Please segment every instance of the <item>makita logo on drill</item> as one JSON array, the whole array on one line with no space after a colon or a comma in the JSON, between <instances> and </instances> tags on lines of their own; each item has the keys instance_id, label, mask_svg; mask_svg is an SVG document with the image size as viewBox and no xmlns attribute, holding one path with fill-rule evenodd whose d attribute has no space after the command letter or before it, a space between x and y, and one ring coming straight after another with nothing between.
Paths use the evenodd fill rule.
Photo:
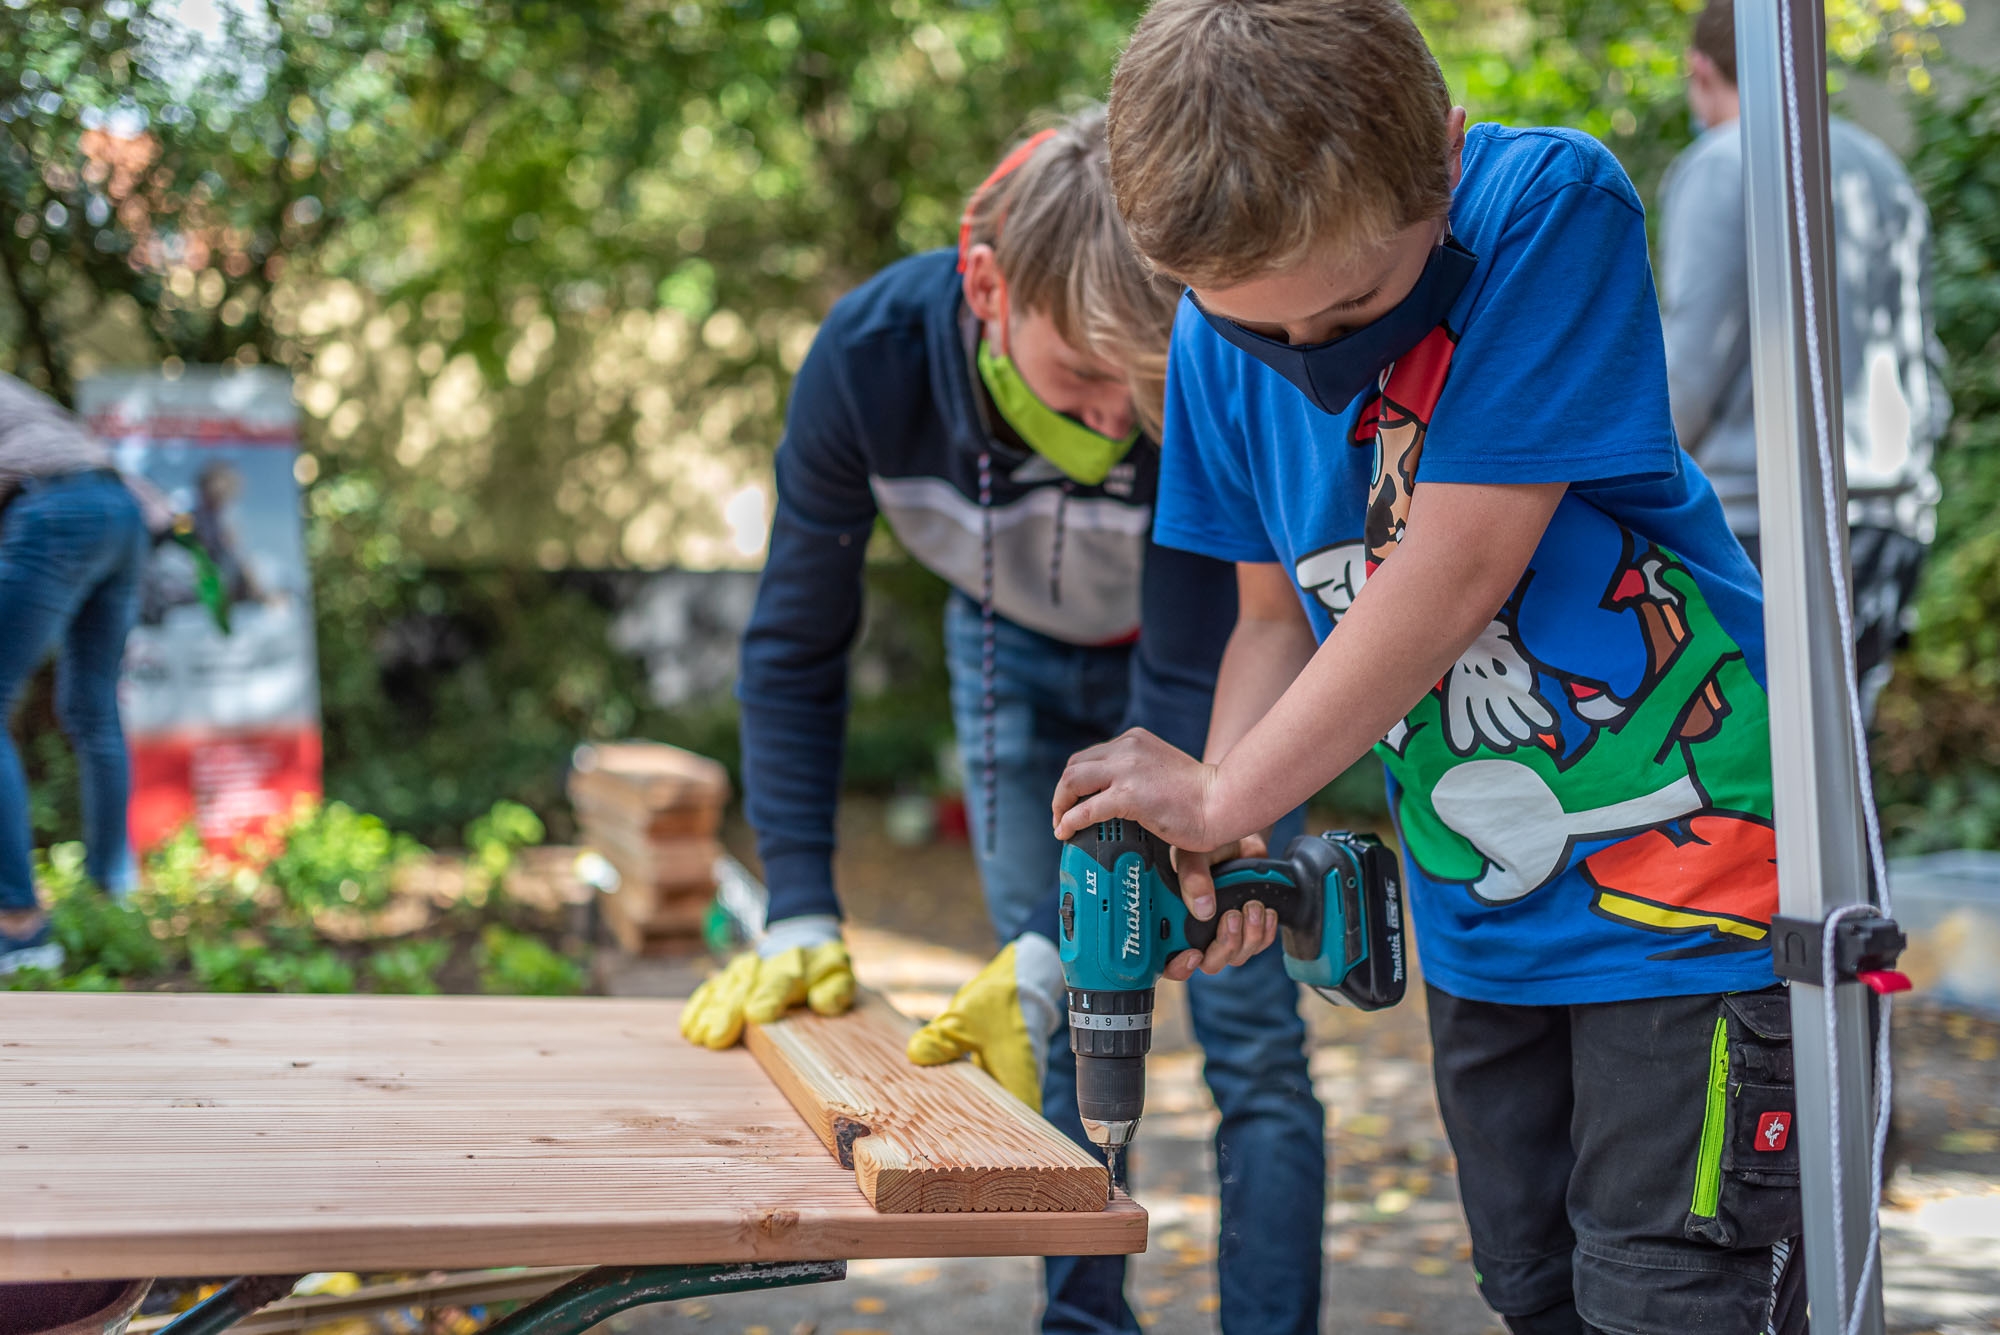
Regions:
<instances>
[{"instance_id":1,"label":"makita logo on drill","mask_svg":"<svg viewBox=\"0 0 2000 1335\"><path fill-rule=\"evenodd\" d=\"M1400 982L1404 977L1405 964L1404 959L1403 935L1400 926L1401 917L1398 888L1394 881L1390 879L1385 888L1385 919L1390 935L1390 952L1394 979Z\"/></svg>"},{"instance_id":2,"label":"makita logo on drill","mask_svg":"<svg viewBox=\"0 0 2000 1335\"><path fill-rule=\"evenodd\" d=\"M1121 949L1121 958L1140 954L1142 892L1139 864L1136 860L1127 866L1124 881L1124 911L1126 920L1127 936Z\"/></svg>"}]
</instances>

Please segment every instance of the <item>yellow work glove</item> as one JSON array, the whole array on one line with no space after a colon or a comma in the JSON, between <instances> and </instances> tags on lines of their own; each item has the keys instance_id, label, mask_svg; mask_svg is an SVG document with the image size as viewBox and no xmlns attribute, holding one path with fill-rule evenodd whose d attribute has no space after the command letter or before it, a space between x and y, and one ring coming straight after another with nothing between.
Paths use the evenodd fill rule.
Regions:
<instances>
[{"instance_id":1,"label":"yellow work glove","mask_svg":"<svg viewBox=\"0 0 2000 1335\"><path fill-rule=\"evenodd\" d=\"M724 1049L737 1043L746 1022L768 1023L801 1003L820 1015L842 1014L852 1006L855 982L850 959L833 917L817 917L794 919L775 924L757 951L745 952L695 990L681 1014L681 1033L692 1042L714 1049Z\"/></svg>"},{"instance_id":2,"label":"yellow work glove","mask_svg":"<svg viewBox=\"0 0 2000 1335\"><path fill-rule=\"evenodd\" d=\"M912 1035L906 1048L910 1060L919 1065L939 1065L966 1055L1030 1108L1040 1111L1042 1081L1049 1041L1061 1018L1060 1000L1065 994L1060 962L1055 945L1040 934L1025 933L998 953L973 979L959 989L943 1013Z\"/></svg>"}]
</instances>

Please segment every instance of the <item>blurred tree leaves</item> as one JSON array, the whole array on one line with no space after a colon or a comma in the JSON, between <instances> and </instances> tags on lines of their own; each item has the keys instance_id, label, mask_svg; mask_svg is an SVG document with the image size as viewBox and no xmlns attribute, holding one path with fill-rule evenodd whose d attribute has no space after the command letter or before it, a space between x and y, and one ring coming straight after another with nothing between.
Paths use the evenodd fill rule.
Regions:
<instances>
[{"instance_id":1,"label":"blurred tree leaves","mask_svg":"<svg viewBox=\"0 0 2000 1335\"><path fill-rule=\"evenodd\" d=\"M1030 117L1104 91L1115 53L1142 7L1131 0L899 0L859 6L843 0L562 0L108 0L98 6L7 0L0 25L0 337L23 372L66 398L76 376L108 361L275 362L295 372L321 477L358 469L398 496L396 541L423 560L559 567L754 561L769 510L763 477L790 371L831 299L893 258L951 240L964 194ZM1414 0L1455 91L1477 118L1572 124L1606 138L1645 187L1687 136L1679 72L1694 0ZM1956 0L1831 0L1831 28L1843 58L1917 68Z\"/></svg>"},{"instance_id":2,"label":"blurred tree leaves","mask_svg":"<svg viewBox=\"0 0 2000 1335\"><path fill-rule=\"evenodd\" d=\"M632 5L605 0L112 0L96 6L10 0L0 19L0 259L6 262L5 338L16 366L65 395L76 371L107 359L275 360L297 372L325 463L379 469L386 482L419 490L401 540L434 559L597 564L652 563L677 555L686 529L715 526L716 494L742 483L772 441L785 375L831 297L898 255L949 240L961 197L1026 117L1065 99L1099 94L1138 3L906 0L857 7L840 0ZM1476 116L1577 125L1610 141L1643 186L1686 137L1678 70L1694 0L1415 0L1454 87ZM1954 0L1831 0L1830 30L1840 58L1918 70ZM121 315L144 334L136 343L105 331Z\"/></svg>"},{"instance_id":3,"label":"blurred tree leaves","mask_svg":"<svg viewBox=\"0 0 2000 1335\"><path fill-rule=\"evenodd\" d=\"M1931 209L1935 240L1935 294L1938 334L1951 354L1946 379L1954 410L1953 426L1937 465L1943 489L1936 545L1926 571L1913 641L1881 703L1880 786L1889 830L1906 850L2000 846L2000 279L2000 77L1966 74L1967 93L1928 101L1922 107L1911 170Z\"/></svg>"},{"instance_id":4,"label":"blurred tree leaves","mask_svg":"<svg viewBox=\"0 0 2000 1335\"><path fill-rule=\"evenodd\" d=\"M553 792L568 740L656 726L630 664L579 667L574 645L602 642L603 608L535 593L529 569L755 562L768 518L767 466L789 376L836 295L899 255L952 241L963 196L1029 118L1102 92L1139 0L207 0L0 0L0 363L68 398L78 377L112 364L273 362L293 372L306 419L308 497L333 769L352 797L402 823L449 823L499 792ZM2000 204L1989 104L1925 113L1920 171L1939 216L1941 302L1958 371L1959 451L1943 459L1954 498L1929 591L1912 692L1884 704L1915 719L1896 736L1911 765L1973 774L1971 753L1946 755L1927 710L1990 701L1991 629L1994 395L1990 394L1993 228ZM1646 192L1689 135L1680 70L1696 0L1411 0L1455 92L1475 118L1574 125L1604 138ZM1829 0L1829 37L1837 60L1923 89L1958 0ZM458 616L488 647L416 697L392 690L381 668L400 626ZM439 566L484 567L454 582L433 574ZM706 738L727 721L686 721Z\"/></svg>"},{"instance_id":5,"label":"blurred tree leaves","mask_svg":"<svg viewBox=\"0 0 2000 1335\"><path fill-rule=\"evenodd\" d=\"M0 219L16 365L60 395L112 345L128 359L271 360L295 371L325 472L366 466L390 485L433 482L401 540L432 558L568 565L656 564L682 555L689 524L727 542L694 555L743 561L756 553L766 510L742 494L772 442L786 377L832 297L897 256L951 239L963 194L1033 112L1100 91L1136 5L762 3L635 5L598 0L294 0L217 3L209 30L191 29L192 4L130 0L89 13L30 0L0 12L0 130L6 131ZM118 316L143 336L118 347Z\"/></svg>"}]
</instances>

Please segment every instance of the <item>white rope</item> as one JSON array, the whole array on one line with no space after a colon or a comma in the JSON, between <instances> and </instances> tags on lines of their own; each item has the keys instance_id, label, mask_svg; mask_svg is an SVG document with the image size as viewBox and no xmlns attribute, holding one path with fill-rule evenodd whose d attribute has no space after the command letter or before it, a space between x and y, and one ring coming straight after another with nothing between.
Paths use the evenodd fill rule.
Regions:
<instances>
[{"instance_id":1,"label":"white rope","mask_svg":"<svg viewBox=\"0 0 2000 1335\"><path fill-rule=\"evenodd\" d=\"M1878 815L1870 779L1872 771L1858 686L1849 571L1840 556L1846 517L1833 482L1835 465L1812 267L1811 237L1804 193L1797 185L1803 161L1802 127L1791 3L1779 0L1780 47L1787 129L1793 170L1790 178L1804 318L1805 337L1826 534L1839 628L1848 719L1857 761L1858 782L1870 867L1883 915L1890 909L1890 891ZM1875 906L1864 903L1844 906L1828 915L1823 934L1823 979L1830 1100L1835 1289L1843 1306L1835 1315L1847 1335L1858 1332L1880 1245L1880 1194L1891 1108L1890 1026L1891 1006L1887 996L1880 999L1876 1066L1878 1103L1873 1141L1869 1245L1855 1289L1846 1287L1846 1254L1833 944L1839 922L1849 917L1875 915Z\"/></svg>"}]
</instances>

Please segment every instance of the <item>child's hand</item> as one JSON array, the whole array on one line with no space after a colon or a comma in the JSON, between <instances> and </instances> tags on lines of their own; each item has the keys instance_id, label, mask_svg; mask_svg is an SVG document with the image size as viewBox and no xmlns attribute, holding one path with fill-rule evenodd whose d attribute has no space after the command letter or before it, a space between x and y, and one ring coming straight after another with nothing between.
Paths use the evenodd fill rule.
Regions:
<instances>
[{"instance_id":1,"label":"child's hand","mask_svg":"<svg viewBox=\"0 0 2000 1335\"><path fill-rule=\"evenodd\" d=\"M1163 975L1179 982L1189 978L1197 970L1213 975L1230 966L1244 964L1275 941L1279 924L1275 913L1260 902L1253 901L1226 914L1218 926L1216 936L1205 951L1189 950L1180 952L1167 962ZM1213 917L1216 907L1211 866L1236 857L1263 857L1268 849L1262 837L1255 834L1207 853L1174 849L1174 861L1184 902L1193 916L1205 920Z\"/></svg>"},{"instance_id":2,"label":"child's hand","mask_svg":"<svg viewBox=\"0 0 2000 1335\"><path fill-rule=\"evenodd\" d=\"M1072 755L1054 793L1052 804L1056 838L1063 841L1090 824L1113 818L1132 819L1177 848L1207 851L1224 841L1211 834L1206 810L1216 768L1200 762L1141 728L1133 728L1111 741Z\"/></svg>"}]
</instances>

